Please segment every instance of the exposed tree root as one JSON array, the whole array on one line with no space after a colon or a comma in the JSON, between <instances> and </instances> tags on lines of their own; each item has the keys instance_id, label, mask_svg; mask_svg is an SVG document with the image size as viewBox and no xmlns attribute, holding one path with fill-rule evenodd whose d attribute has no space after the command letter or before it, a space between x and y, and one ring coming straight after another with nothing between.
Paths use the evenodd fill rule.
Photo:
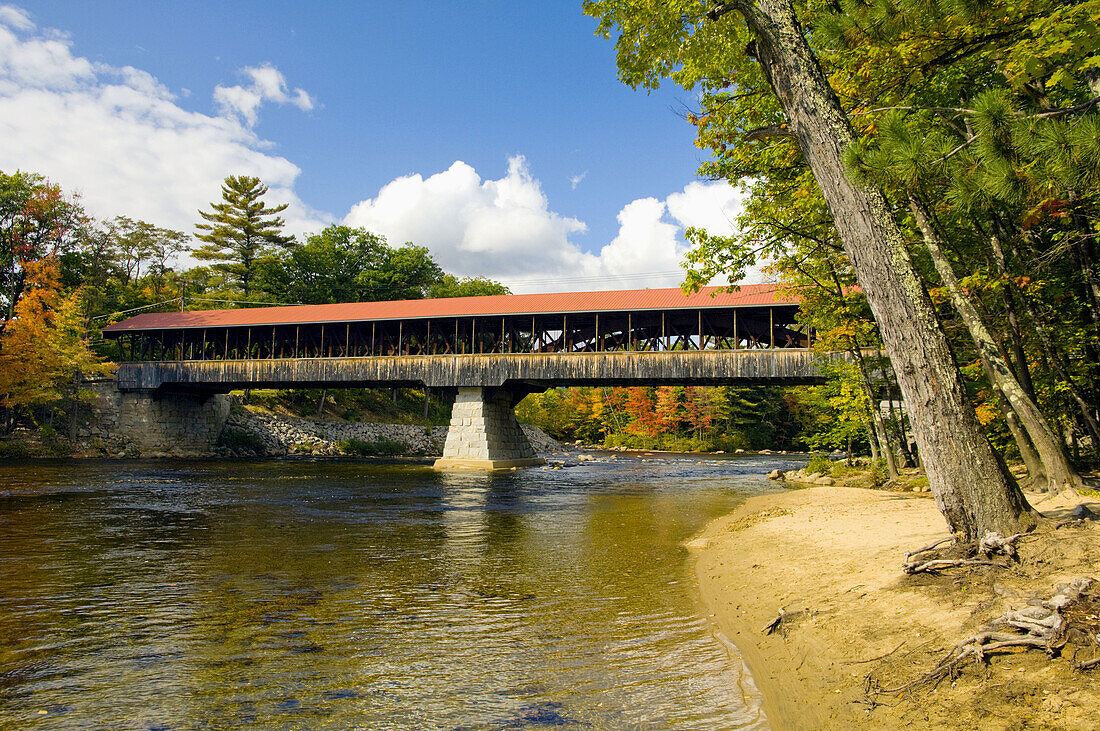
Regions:
<instances>
[{"instance_id":1,"label":"exposed tree root","mask_svg":"<svg viewBox=\"0 0 1100 731\"><path fill-rule=\"evenodd\" d=\"M1058 586L1056 594L1046 600L1034 599L1021 609L1008 611L954 647L928 673L900 686L883 688L868 674L866 689L870 698L884 694L903 694L923 686L935 686L948 677L956 677L961 667L973 659L984 663L989 655L1018 648L1039 648L1052 657L1060 655L1069 644L1074 646L1074 654L1085 652L1092 654L1100 652L1100 594L1091 591L1098 583L1092 578L1082 578ZM1100 665L1100 655L1073 665L1078 669L1086 670Z\"/></svg>"},{"instance_id":2,"label":"exposed tree root","mask_svg":"<svg viewBox=\"0 0 1100 731\"><path fill-rule=\"evenodd\" d=\"M985 535L976 546L959 544L952 545L948 550L960 556L931 558L930 554L938 548L955 539L946 538L908 554L902 568L906 574L935 573L947 568L966 566L989 566L1006 568L1007 564L992 560L993 555L1003 555L1014 561L1017 557L1015 544L1023 534L1016 534L1005 539L997 533L992 532Z\"/></svg>"}]
</instances>

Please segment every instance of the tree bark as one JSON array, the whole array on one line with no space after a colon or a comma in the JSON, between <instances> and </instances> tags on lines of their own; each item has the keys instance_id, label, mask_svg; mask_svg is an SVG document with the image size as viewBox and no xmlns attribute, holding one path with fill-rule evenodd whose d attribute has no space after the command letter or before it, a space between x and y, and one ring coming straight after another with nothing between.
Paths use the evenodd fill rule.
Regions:
<instances>
[{"instance_id":1,"label":"tree bark","mask_svg":"<svg viewBox=\"0 0 1100 731\"><path fill-rule=\"evenodd\" d=\"M802 33L790 0L738 0L732 7L740 11L756 39L756 55L825 198L846 251L883 334L885 347L897 373L935 500L953 530L969 541L993 530L1009 536L1034 520L1023 496L1000 457L984 437L952 355L928 297L909 258L901 233L880 190L854 185L844 170L842 154L854 139L853 129Z\"/></svg>"},{"instance_id":2,"label":"tree bark","mask_svg":"<svg viewBox=\"0 0 1100 731\"><path fill-rule=\"evenodd\" d=\"M955 308L973 339L992 387L1000 392L1026 432L1042 463L1047 481L1044 486L1034 482L1037 477L1033 472L1033 484L1055 494L1068 487L1077 487L1083 484L1080 476L1071 464L1060 443L1049 427L1043 414L1017 381L974 305L963 291L947 258L944 248L929 212L921 201L911 193L910 207L915 217L926 247ZM1028 446L1018 441L1022 455Z\"/></svg>"}]
</instances>

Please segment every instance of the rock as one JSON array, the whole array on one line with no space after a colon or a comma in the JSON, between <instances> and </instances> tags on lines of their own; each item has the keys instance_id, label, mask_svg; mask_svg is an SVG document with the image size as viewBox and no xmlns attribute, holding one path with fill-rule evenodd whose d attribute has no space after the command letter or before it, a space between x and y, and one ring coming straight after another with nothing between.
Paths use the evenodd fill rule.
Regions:
<instances>
[{"instance_id":1,"label":"rock","mask_svg":"<svg viewBox=\"0 0 1100 731\"><path fill-rule=\"evenodd\" d=\"M1078 520L1097 520L1098 516L1084 504L1078 504L1070 513L1071 517Z\"/></svg>"},{"instance_id":2,"label":"rock","mask_svg":"<svg viewBox=\"0 0 1100 731\"><path fill-rule=\"evenodd\" d=\"M827 477L822 477L816 480L816 484L827 486L832 486L836 484L835 478Z\"/></svg>"},{"instance_id":3,"label":"rock","mask_svg":"<svg viewBox=\"0 0 1100 731\"><path fill-rule=\"evenodd\" d=\"M779 480L783 478L786 473L782 470L776 469L767 473L767 480Z\"/></svg>"},{"instance_id":4,"label":"rock","mask_svg":"<svg viewBox=\"0 0 1100 731\"><path fill-rule=\"evenodd\" d=\"M805 475L805 479L809 481L815 481L825 476L823 474L818 472L814 472L807 475Z\"/></svg>"}]
</instances>

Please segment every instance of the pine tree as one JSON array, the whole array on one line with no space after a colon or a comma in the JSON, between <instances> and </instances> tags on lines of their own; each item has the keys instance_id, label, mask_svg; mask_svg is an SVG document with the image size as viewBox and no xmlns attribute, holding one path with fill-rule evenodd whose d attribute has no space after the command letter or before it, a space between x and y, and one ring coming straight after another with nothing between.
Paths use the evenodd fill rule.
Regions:
<instances>
[{"instance_id":1,"label":"pine tree","mask_svg":"<svg viewBox=\"0 0 1100 731\"><path fill-rule=\"evenodd\" d=\"M238 284L244 296L248 296L261 259L276 247L289 248L294 242L294 238L283 235L282 228L285 222L278 214L287 208L287 204L270 207L261 199L269 190L258 178L246 176L228 176L222 186L223 202L211 204L212 212L198 211L206 223L196 224L196 237L207 244L193 251L194 258L219 262L212 267L223 272Z\"/></svg>"}]
</instances>

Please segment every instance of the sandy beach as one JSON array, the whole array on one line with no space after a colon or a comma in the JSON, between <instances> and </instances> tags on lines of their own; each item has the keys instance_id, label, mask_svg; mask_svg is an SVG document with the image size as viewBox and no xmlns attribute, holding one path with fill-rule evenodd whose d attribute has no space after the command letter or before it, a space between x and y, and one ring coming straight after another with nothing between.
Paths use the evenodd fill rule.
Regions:
<instances>
[{"instance_id":1,"label":"sandy beach","mask_svg":"<svg viewBox=\"0 0 1100 731\"><path fill-rule=\"evenodd\" d=\"M868 674L884 686L905 684L933 666L940 657L984 622L1039 595L1049 596L1058 582L1100 574L1097 523L1055 530L1052 522L1020 543L1021 562L1013 567L965 575L905 576L900 568L906 552L950 535L931 496L843 487L816 487L751 498L734 512L711 523L689 546L698 550L696 572L703 601L722 633L738 647L764 697L764 711L774 729L867 728L1100 728L1100 673L1076 672L1065 658L1050 659L1038 650L995 656L987 666L971 664L955 679L902 696L878 696L879 705L867 703ZM1079 501L1100 513L1100 504L1067 496L1033 502L1044 515L1057 520ZM763 630L783 610L779 631L767 635Z\"/></svg>"}]
</instances>

